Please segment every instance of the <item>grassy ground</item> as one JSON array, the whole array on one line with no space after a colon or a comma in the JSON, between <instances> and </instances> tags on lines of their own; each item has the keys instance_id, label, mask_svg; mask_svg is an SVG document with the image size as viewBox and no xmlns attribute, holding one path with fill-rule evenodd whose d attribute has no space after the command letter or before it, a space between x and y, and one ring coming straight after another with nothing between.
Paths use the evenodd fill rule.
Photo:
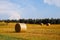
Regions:
<instances>
[{"instance_id":1,"label":"grassy ground","mask_svg":"<svg viewBox=\"0 0 60 40\"><path fill-rule=\"evenodd\" d=\"M16 33L14 29L14 27L15 23L10 23L7 25L8 24L2 25L0 25L0 40L60 40L60 24L56 24L48 26L44 25L40 26L42 25L34 24L27 24L27 31L25 32Z\"/></svg>"}]
</instances>

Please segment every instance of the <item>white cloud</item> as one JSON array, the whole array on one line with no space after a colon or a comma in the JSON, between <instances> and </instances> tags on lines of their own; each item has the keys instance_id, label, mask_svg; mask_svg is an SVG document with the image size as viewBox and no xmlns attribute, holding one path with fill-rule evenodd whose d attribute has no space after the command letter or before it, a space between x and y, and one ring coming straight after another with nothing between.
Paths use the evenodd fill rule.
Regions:
<instances>
[{"instance_id":1,"label":"white cloud","mask_svg":"<svg viewBox=\"0 0 60 40\"><path fill-rule=\"evenodd\" d=\"M10 15L9 19L18 19L16 20L20 19L20 15L15 11L13 11L11 15L10 13L11 17Z\"/></svg>"},{"instance_id":2,"label":"white cloud","mask_svg":"<svg viewBox=\"0 0 60 40\"><path fill-rule=\"evenodd\" d=\"M16 20L20 19L20 16L18 10L20 9L18 9L20 6L10 2L6 0L4 1L5 0L0 0L0 15L2 13L4 15L4 14L8 14L10 17L7 19L18 19ZM1 17L1 19L2 19L2 18ZM4 16L3 16L3 17L4 17Z\"/></svg>"},{"instance_id":3,"label":"white cloud","mask_svg":"<svg viewBox=\"0 0 60 40\"><path fill-rule=\"evenodd\" d=\"M60 0L44 0L44 3L46 3L50 5L56 5L54 6L60 7Z\"/></svg>"},{"instance_id":4,"label":"white cloud","mask_svg":"<svg viewBox=\"0 0 60 40\"><path fill-rule=\"evenodd\" d=\"M35 15L36 11L36 8L32 5L26 2L27 0L26 1L22 0L23 1L18 0L18 2L17 4L17 2L15 3L12 2L8 0L0 0L0 14L6 14L10 17L7 19L20 19L22 16L22 18L26 18L27 15L28 17L29 13L31 15L33 12ZM18 3L22 2L20 3L22 4L18 4ZM22 14L22 15L21 16L21 14ZM4 16L3 15L3 17L4 17ZM29 16L29 17L30 17L31 16ZM16 0L16 1L17 1L17 0Z\"/></svg>"}]
</instances>

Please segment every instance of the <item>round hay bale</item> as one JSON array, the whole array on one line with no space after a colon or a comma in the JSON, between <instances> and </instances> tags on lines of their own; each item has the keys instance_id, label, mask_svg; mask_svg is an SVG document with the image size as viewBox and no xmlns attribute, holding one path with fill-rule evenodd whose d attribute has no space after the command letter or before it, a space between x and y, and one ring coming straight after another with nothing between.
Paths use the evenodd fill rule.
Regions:
<instances>
[{"instance_id":1,"label":"round hay bale","mask_svg":"<svg viewBox=\"0 0 60 40\"><path fill-rule=\"evenodd\" d=\"M15 26L15 32L17 32L26 31L27 27L26 28L26 24L22 23L17 23Z\"/></svg>"},{"instance_id":2,"label":"round hay bale","mask_svg":"<svg viewBox=\"0 0 60 40\"><path fill-rule=\"evenodd\" d=\"M43 23L40 24L43 25Z\"/></svg>"},{"instance_id":3,"label":"round hay bale","mask_svg":"<svg viewBox=\"0 0 60 40\"><path fill-rule=\"evenodd\" d=\"M50 26L50 23L45 24L48 26Z\"/></svg>"}]
</instances>

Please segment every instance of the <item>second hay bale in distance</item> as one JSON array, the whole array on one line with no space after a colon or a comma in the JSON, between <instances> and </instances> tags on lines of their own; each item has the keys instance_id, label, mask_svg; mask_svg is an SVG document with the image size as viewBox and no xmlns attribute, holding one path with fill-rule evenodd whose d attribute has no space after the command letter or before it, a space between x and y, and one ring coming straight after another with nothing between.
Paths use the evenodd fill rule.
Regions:
<instances>
[{"instance_id":1,"label":"second hay bale in distance","mask_svg":"<svg viewBox=\"0 0 60 40\"><path fill-rule=\"evenodd\" d=\"M52 24L48 23L45 25L49 26Z\"/></svg>"},{"instance_id":2,"label":"second hay bale in distance","mask_svg":"<svg viewBox=\"0 0 60 40\"><path fill-rule=\"evenodd\" d=\"M41 23L41 27L43 24L44 23Z\"/></svg>"}]
</instances>

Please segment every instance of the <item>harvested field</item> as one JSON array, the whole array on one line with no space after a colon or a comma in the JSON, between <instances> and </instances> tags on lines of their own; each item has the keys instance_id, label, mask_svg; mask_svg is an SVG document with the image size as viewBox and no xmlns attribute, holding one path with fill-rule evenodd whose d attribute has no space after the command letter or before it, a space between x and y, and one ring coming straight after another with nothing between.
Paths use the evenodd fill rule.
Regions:
<instances>
[{"instance_id":1,"label":"harvested field","mask_svg":"<svg viewBox=\"0 0 60 40\"><path fill-rule=\"evenodd\" d=\"M49 26L43 25L42 26L37 24L26 24L27 26L27 31L25 32L16 33L14 27L14 25L17 23L10 23L7 25L0 26L0 40L60 40L60 24L54 24L53 26L53 24Z\"/></svg>"}]
</instances>

